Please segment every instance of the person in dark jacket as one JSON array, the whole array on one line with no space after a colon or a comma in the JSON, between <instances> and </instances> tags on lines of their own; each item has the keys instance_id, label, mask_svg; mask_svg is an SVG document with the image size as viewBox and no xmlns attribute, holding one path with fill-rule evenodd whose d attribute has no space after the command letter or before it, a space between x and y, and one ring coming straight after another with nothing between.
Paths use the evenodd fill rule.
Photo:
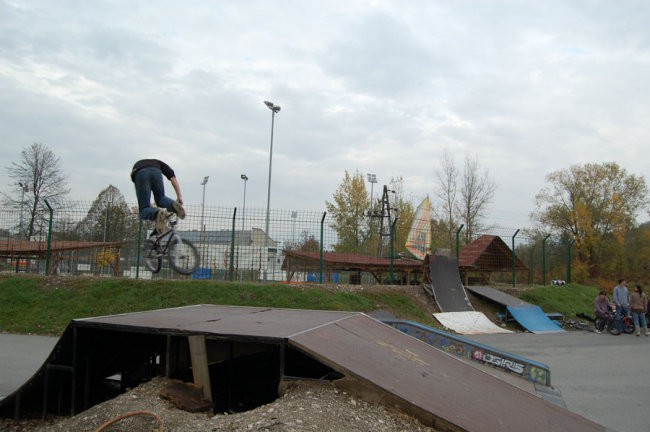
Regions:
<instances>
[{"instance_id":1,"label":"person in dark jacket","mask_svg":"<svg viewBox=\"0 0 650 432\"><path fill-rule=\"evenodd\" d=\"M156 159L144 159L136 162L133 167L130 175L131 179L134 183L138 202L140 219L145 220L151 220L155 221L156 230L159 234L166 230L166 221L167 211L176 213L180 219L185 219L185 213L180 185L173 169L164 162ZM163 178L163 174L169 180L176 194L176 200L173 200L165 195ZM157 208L151 206L151 198L152 192Z\"/></svg>"}]
</instances>

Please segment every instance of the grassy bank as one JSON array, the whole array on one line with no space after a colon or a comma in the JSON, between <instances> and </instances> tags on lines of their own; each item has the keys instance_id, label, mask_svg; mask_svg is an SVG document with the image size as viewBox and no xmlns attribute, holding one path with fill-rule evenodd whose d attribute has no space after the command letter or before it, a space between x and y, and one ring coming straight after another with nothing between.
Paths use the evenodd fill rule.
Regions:
<instances>
[{"instance_id":1,"label":"grassy bank","mask_svg":"<svg viewBox=\"0 0 650 432\"><path fill-rule=\"evenodd\" d=\"M569 318L575 318L578 313L584 313L593 316L594 312L594 301L598 294L599 289L593 287L575 284L569 284L562 286L550 286L540 287L527 291L522 294L522 299L530 303L538 305L546 312L559 312Z\"/></svg>"},{"instance_id":2,"label":"grassy bank","mask_svg":"<svg viewBox=\"0 0 650 432\"><path fill-rule=\"evenodd\" d=\"M60 335L72 319L158 309L198 304L210 304L369 312L380 309L389 311L399 318L412 320L432 325L432 317L422 310L414 300L406 295L391 291L374 292L367 290L352 293L323 289L277 284L266 285L192 280L176 281L159 280L147 281L118 278L76 278L46 277L23 275L1 275L0 280L0 330L6 332Z\"/></svg>"},{"instance_id":3,"label":"grassy bank","mask_svg":"<svg viewBox=\"0 0 650 432\"><path fill-rule=\"evenodd\" d=\"M117 314L198 304L210 304L369 312L381 309L390 312L398 318L412 320L428 325L438 326L430 314L412 297L399 290L365 290L354 292L328 289L323 287L276 284L265 285L193 280L174 281L164 280L147 281L119 278L68 278L10 274L0 276L0 331L18 333L31 333L49 335L60 335L72 319ZM568 318L575 318L578 313L593 314L593 302L598 292L597 288L573 284L568 285L540 287L525 291L521 299L540 306L546 312L560 312ZM484 311L492 318L496 309L492 306Z\"/></svg>"}]
</instances>

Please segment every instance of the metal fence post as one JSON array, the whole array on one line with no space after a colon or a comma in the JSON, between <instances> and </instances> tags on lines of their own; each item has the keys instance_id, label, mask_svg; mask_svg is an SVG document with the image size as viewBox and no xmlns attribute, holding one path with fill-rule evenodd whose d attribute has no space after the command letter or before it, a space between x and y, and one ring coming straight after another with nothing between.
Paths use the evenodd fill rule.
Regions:
<instances>
[{"instance_id":1,"label":"metal fence post","mask_svg":"<svg viewBox=\"0 0 650 432\"><path fill-rule=\"evenodd\" d=\"M459 237L460 233L464 226L464 224L461 224L459 228L457 229L456 234L456 257L458 261L459 259L459 253L460 241Z\"/></svg>"},{"instance_id":2,"label":"metal fence post","mask_svg":"<svg viewBox=\"0 0 650 432\"><path fill-rule=\"evenodd\" d=\"M142 227L143 223L142 219L139 219L138 239L137 244L137 250L136 254L137 258L136 265L136 279L139 279L140 257L141 248L142 232Z\"/></svg>"},{"instance_id":3,"label":"metal fence post","mask_svg":"<svg viewBox=\"0 0 650 432\"><path fill-rule=\"evenodd\" d=\"M232 219L231 242L230 258L229 275L230 282L234 281L234 265L235 243L235 225L236 219L237 207L235 207L233 213ZM268 266L268 250L267 252L267 268Z\"/></svg>"},{"instance_id":4,"label":"metal fence post","mask_svg":"<svg viewBox=\"0 0 650 432\"><path fill-rule=\"evenodd\" d=\"M46 198L44 201L49 210L49 220L47 240L46 264L46 270L45 275L49 275L50 262L51 250L51 237L52 233L53 213L53 209L50 205Z\"/></svg>"},{"instance_id":5,"label":"metal fence post","mask_svg":"<svg viewBox=\"0 0 650 432\"><path fill-rule=\"evenodd\" d=\"M545 286L546 284L546 251L545 247L547 239L549 238L551 234L547 234L543 240L542 243L542 285Z\"/></svg>"},{"instance_id":6,"label":"metal fence post","mask_svg":"<svg viewBox=\"0 0 650 432\"><path fill-rule=\"evenodd\" d=\"M515 242L515 238L518 233L519 233L520 229L517 229L513 235L512 238L512 286L515 287L516 285L516 261Z\"/></svg>"},{"instance_id":7,"label":"metal fence post","mask_svg":"<svg viewBox=\"0 0 650 432\"><path fill-rule=\"evenodd\" d=\"M327 212L323 212L322 218L320 224L320 257L319 261L320 269L320 278L319 278L321 285L323 282L323 273L324 269L323 256L323 250L324 246L323 244L324 226L324 222Z\"/></svg>"},{"instance_id":8,"label":"metal fence post","mask_svg":"<svg viewBox=\"0 0 650 432\"><path fill-rule=\"evenodd\" d=\"M571 283L572 282L571 269L571 251L573 246L575 242L575 238L568 243L567 254L567 283Z\"/></svg>"},{"instance_id":9,"label":"metal fence post","mask_svg":"<svg viewBox=\"0 0 650 432\"><path fill-rule=\"evenodd\" d=\"M395 218L395 219L391 225L390 230L390 285L393 285L394 277L394 250L395 230L395 226L397 222L398 218Z\"/></svg>"}]
</instances>

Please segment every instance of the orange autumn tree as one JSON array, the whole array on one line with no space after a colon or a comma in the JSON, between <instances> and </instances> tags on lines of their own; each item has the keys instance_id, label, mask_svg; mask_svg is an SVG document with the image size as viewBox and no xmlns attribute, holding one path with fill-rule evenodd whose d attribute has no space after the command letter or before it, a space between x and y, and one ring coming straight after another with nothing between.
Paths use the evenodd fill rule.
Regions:
<instances>
[{"instance_id":1,"label":"orange autumn tree","mask_svg":"<svg viewBox=\"0 0 650 432\"><path fill-rule=\"evenodd\" d=\"M625 270L625 241L627 233L636 226L636 215L648 202L648 192L644 177L629 174L615 162L610 163L574 165L567 169L551 172L546 178L548 185L536 195L536 212L531 216L547 231L562 236L575 239L578 261L591 277L603 274L612 275L623 274Z\"/></svg>"}]
</instances>

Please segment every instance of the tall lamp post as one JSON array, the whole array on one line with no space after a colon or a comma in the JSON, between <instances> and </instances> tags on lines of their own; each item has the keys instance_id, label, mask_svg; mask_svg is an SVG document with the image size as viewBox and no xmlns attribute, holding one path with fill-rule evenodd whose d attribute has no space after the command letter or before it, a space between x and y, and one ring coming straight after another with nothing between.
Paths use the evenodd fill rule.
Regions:
<instances>
[{"instance_id":1,"label":"tall lamp post","mask_svg":"<svg viewBox=\"0 0 650 432\"><path fill-rule=\"evenodd\" d=\"M246 189L248 178L246 174L241 174L240 178L244 181L243 198L242 215L241 234L242 238L244 236L245 220L246 197ZM239 267L239 247L241 243L241 238L238 244L238 269ZM243 281L243 271L240 270L240 281Z\"/></svg>"},{"instance_id":2,"label":"tall lamp post","mask_svg":"<svg viewBox=\"0 0 650 432\"><path fill-rule=\"evenodd\" d=\"M271 135L270 142L269 165L268 179L267 202L266 208L265 231L265 246L266 250L267 262L264 268L264 276L263 281L266 282L267 280L268 264L268 240L270 236L269 231L269 218L270 202L271 184L272 162L273 147L274 125L274 120L275 114L281 110L281 107L269 101L264 101L264 103L272 112Z\"/></svg>"},{"instance_id":3,"label":"tall lamp post","mask_svg":"<svg viewBox=\"0 0 650 432\"><path fill-rule=\"evenodd\" d=\"M203 186L202 201L201 223L201 231L205 231L204 220L204 214L205 194L205 187L208 181L209 177L210 176L205 176L200 184L201 185Z\"/></svg>"},{"instance_id":4,"label":"tall lamp post","mask_svg":"<svg viewBox=\"0 0 650 432\"><path fill-rule=\"evenodd\" d=\"M21 188L22 192L21 201L20 218L19 233L21 237L24 235L23 225L24 219L24 207L25 203L24 200L25 193L29 191L28 185L21 182L18 183Z\"/></svg>"}]
</instances>

